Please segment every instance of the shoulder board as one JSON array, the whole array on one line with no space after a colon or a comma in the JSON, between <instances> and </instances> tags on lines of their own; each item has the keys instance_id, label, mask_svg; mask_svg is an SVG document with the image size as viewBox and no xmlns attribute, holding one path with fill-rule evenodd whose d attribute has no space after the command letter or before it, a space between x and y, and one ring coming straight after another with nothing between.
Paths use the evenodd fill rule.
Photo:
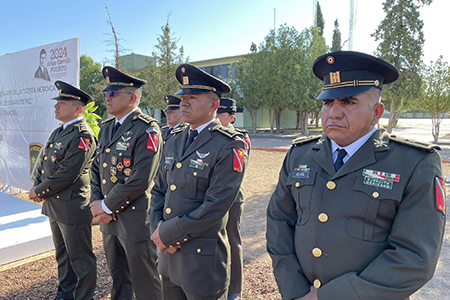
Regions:
<instances>
[{"instance_id":1,"label":"shoulder board","mask_svg":"<svg viewBox=\"0 0 450 300\"><path fill-rule=\"evenodd\" d=\"M244 129L236 128L235 127L235 131L245 134L248 134L248 131Z\"/></svg>"},{"instance_id":2,"label":"shoulder board","mask_svg":"<svg viewBox=\"0 0 450 300\"><path fill-rule=\"evenodd\" d=\"M321 135L317 135L315 136L299 137L295 139L292 141L292 145L297 146L297 145L301 145L308 142L315 141L321 138Z\"/></svg>"},{"instance_id":3,"label":"shoulder board","mask_svg":"<svg viewBox=\"0 0 450 300\"><path fill-rule=\"evenodd\" d=\"M133 118L133 120L139 119L143 121L148 124L154 121L156 121L156 120L147 115L143 114L138 114L140 115L135 115Z\"/></svg>"},{"instance_id":4,"label":"shoulder board","mask_svg":"<svg viewBox=\"0 0 450 300\"><path fill-rule=\"evenodd\" d=\"M181 127L177 127L176 129L172 129L171 134L177 134L181 132L185 129L185 126Z\"/></svg>"},{"instance_id":5,"label":"shoulder board","mask_svg":"<svg viewBox=\"0 0 450 300\"><path fill-rule=\"evenodd\" d=\"M103 123L100 124L104 124L111 121L115 119L115 117L113 117L108 119L107 119L101 122Z\"/></svg>"},{"instance_id":6,"label":"shoulder board","mask_svg":"<svg viewBox=\"0 0 450 300\"><path fill-rule=\"evenodd\" d=\"M166 126L159 127L162 129L169 128L169 125L164 125Z\"/></svg>"},{"instance_id":7,"label":"shoulder board","mask_svg":"<svg viewBox=\"0 0 450 300\"><path fill-rule=\"evenodd\" d=\"M89 132L89 129L87 127L88 125L86 123L82 122L81 123L75 124L74 127L77 128L80 133L83 132L87 132L85 133Z\"/></svg>"},{"instance_id":8,"label":"shoulder board","mask_svg":"<svg viewBox=\"0 0 450 300\"><path fill-rule=\"evenodd\" d=\"M230 138L234 139L236 137L242 137L242 135L241 133L236 131L232 131L226 128L222 127L218 127L215 129L212 130L216 130L221 133L229 137Z\"/></svg>"},{"instance_id":9,"label":"shoulder board","mask_svg":"<svg viewBox=\"0 0 450 300\"><path fill-rule=\"evenodd\" d=\"M438 146L433 144L429 144L420 142L414 140L399 138L394 135L392 135L388 138L392 141L405 145L425 151L430 152L435 152L436 150L440 150L442 149Z\"/></svg>"}]
</instances>

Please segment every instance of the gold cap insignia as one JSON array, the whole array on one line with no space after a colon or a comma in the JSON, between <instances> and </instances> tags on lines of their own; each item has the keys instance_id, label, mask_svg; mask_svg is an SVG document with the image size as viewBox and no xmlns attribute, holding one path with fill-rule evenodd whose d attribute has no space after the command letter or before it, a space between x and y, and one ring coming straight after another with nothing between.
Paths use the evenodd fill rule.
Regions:
<instances>
[{"instance_id":1,"label":"gold cap insignia","mask_svg":"<svg viewBox=\"0 0 450 300\"><path fill-rule=\"evenodd\" d=\"M189 83L189 77L187 76L183 76L183 85L188 85Z\"/></svg>"},{"instance_id":2,"label":"gold cap insignia","mask_svg":"<svg viewBox=\"0 0 450 300\"><path fill-rule=\"evenodd\" d=\"M333 56L328 56L326 60L329 64L334 64L335 60Z\"/></svg>"}]
</instances>

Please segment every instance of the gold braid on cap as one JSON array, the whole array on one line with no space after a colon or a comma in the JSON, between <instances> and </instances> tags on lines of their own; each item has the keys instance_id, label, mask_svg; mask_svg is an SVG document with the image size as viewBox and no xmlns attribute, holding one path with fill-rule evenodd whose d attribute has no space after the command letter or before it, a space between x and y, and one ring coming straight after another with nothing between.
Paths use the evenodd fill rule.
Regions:
<instances>
[{"instance_id":1,"label":"gold braid on cap","mask_svg":"<svg viewBox=\"0 0 450 300\"><path fill-rule=\"evenodd\" d=\"M167 107L180 107L180 105L172 104L171 105L167 105Z\"/></svg>"},{"instance_id":2,"label":"gold braid on cap","mask_svg":"<svg viewBox=\"0 0 450 300\"><path fill-rule=\"evenodd\" d=\"M66 94L62 93L62 90L59 90L59 95L62 96L70 98L77 100L81 100L81 98L80 97L68 94Z\"/></svg>"},{"instance_id":3,"label":"gold braid on cap","mask_svg":"<svg viewBox=\"0 0 450 300\"><path fill-rule=\"evenodd\" d=\"M342 87L363 86L375 86L375 87L379 86L379 81L377 80L352 80L354 81L349 81L336 83L324 85L324 90Z\"/></svg>"},{"instance_id":4,"label":"gold braid on cap","mask_svg":"<svg viewBox=\"0 0 450 300\"><path fill-rule=\"evenodd\" d=\"M214 92L216 92L216 89L212 87L201 85L183 85L182 84L181 89L199 89L210 90Z\"/></svg>"},{"instance_id":5,"label":"gold braid on cap","mask_svg":"<svg viewBox=\"0 0 450 300\"><path fill-rule=\"evenodd\" d=\"M106 78L107 85L115 85L126 86L131 87L135 84L132 83L128 83L116 82L111 82L109 78L109 76L107 77Z\"/></svg>"}]
</instances>

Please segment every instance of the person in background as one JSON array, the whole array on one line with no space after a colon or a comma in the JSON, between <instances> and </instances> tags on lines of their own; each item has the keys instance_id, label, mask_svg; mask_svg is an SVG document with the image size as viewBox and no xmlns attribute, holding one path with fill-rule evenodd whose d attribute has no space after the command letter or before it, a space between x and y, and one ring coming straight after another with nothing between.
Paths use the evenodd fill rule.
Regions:
<instances>
[{"instance_id":1,"label":"person in background","mask_svg":"<svg viewBox=\"0 0 450 300\"><path fill-rule=\"evenodd\" d=\"M172 130L177 128L181 126L187 125L181 120L181 116L180 103L181 99L178 97L170 95L166 95L165 100L167 105L164 111L166 116L167 125L162 127L161 126L162 135L165 142L170 138Z\"/></svg>"}]
</instances>

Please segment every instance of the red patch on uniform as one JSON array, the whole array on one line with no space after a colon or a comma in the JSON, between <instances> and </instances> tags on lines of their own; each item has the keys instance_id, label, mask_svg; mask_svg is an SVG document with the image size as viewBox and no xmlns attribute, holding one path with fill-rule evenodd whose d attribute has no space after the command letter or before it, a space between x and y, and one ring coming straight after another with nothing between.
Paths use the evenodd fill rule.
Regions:
<instances>
[{"instance_id":1,"label":"red patch on uniform","mask_svg":"<svg viewBox=\"0 0 450 300\"><path fill-rule=\"evenodd\" d=\"M248 137L246 136L244 136L245 147L247 151L250 147L250 141Z\"/></svg>"},{"instance_id":2,"label":"red patch on uniform","mask_svg":"<svg viewBox=\"0 0 450 300\"><path fill-rule=\"evenodd\" d=\"M131 164L131 159L125 158L123 158L123 164L125 167L129 167Z\"/></svg>"},{"instance_id":3,"label":"red patch on uniform","mask_svg":"<svg viewBox=\"0 0 450 300\"><path fill-rule=\"evenodd\" d=\"M88 138L80 137L80 141L78 147L78 148L83 150L86 151L87 151L89 147L90 141Z\"/></svg>"},{"instance_id":4,"label":"red patch on uniform","mask_svg":"<svg viewBox=\"0 0 450 300\"><path fill-rule=\"evenodd\" d=\"M158 135L153 133L149 133L149 136L147 142L147 150L151 150L149 151L156 152L158 149Z\"/></svg>"},{"instance_id":5,"label":"red patch on uniform","mask_svg":"<svg viewBox=\"0 0 450 300\"><path fill-rule=\"evenodd\" d=\"M243 149L233 148L233 170L239 172L243 172L244 166L244 151Z\"/></svg>"},{"instance_id":6,"label":"red patch on uniform","mask_svg":"<svg viewBox=\"0 0 450 300\"><path fill-rule=\"evenodd\" d=\"M445 197L446 199L445 187L443 179L439 178L440 177L435 177L435 184L436 204L436 208L440 211L445 214Z\"/></svg>"}]
</instances>

